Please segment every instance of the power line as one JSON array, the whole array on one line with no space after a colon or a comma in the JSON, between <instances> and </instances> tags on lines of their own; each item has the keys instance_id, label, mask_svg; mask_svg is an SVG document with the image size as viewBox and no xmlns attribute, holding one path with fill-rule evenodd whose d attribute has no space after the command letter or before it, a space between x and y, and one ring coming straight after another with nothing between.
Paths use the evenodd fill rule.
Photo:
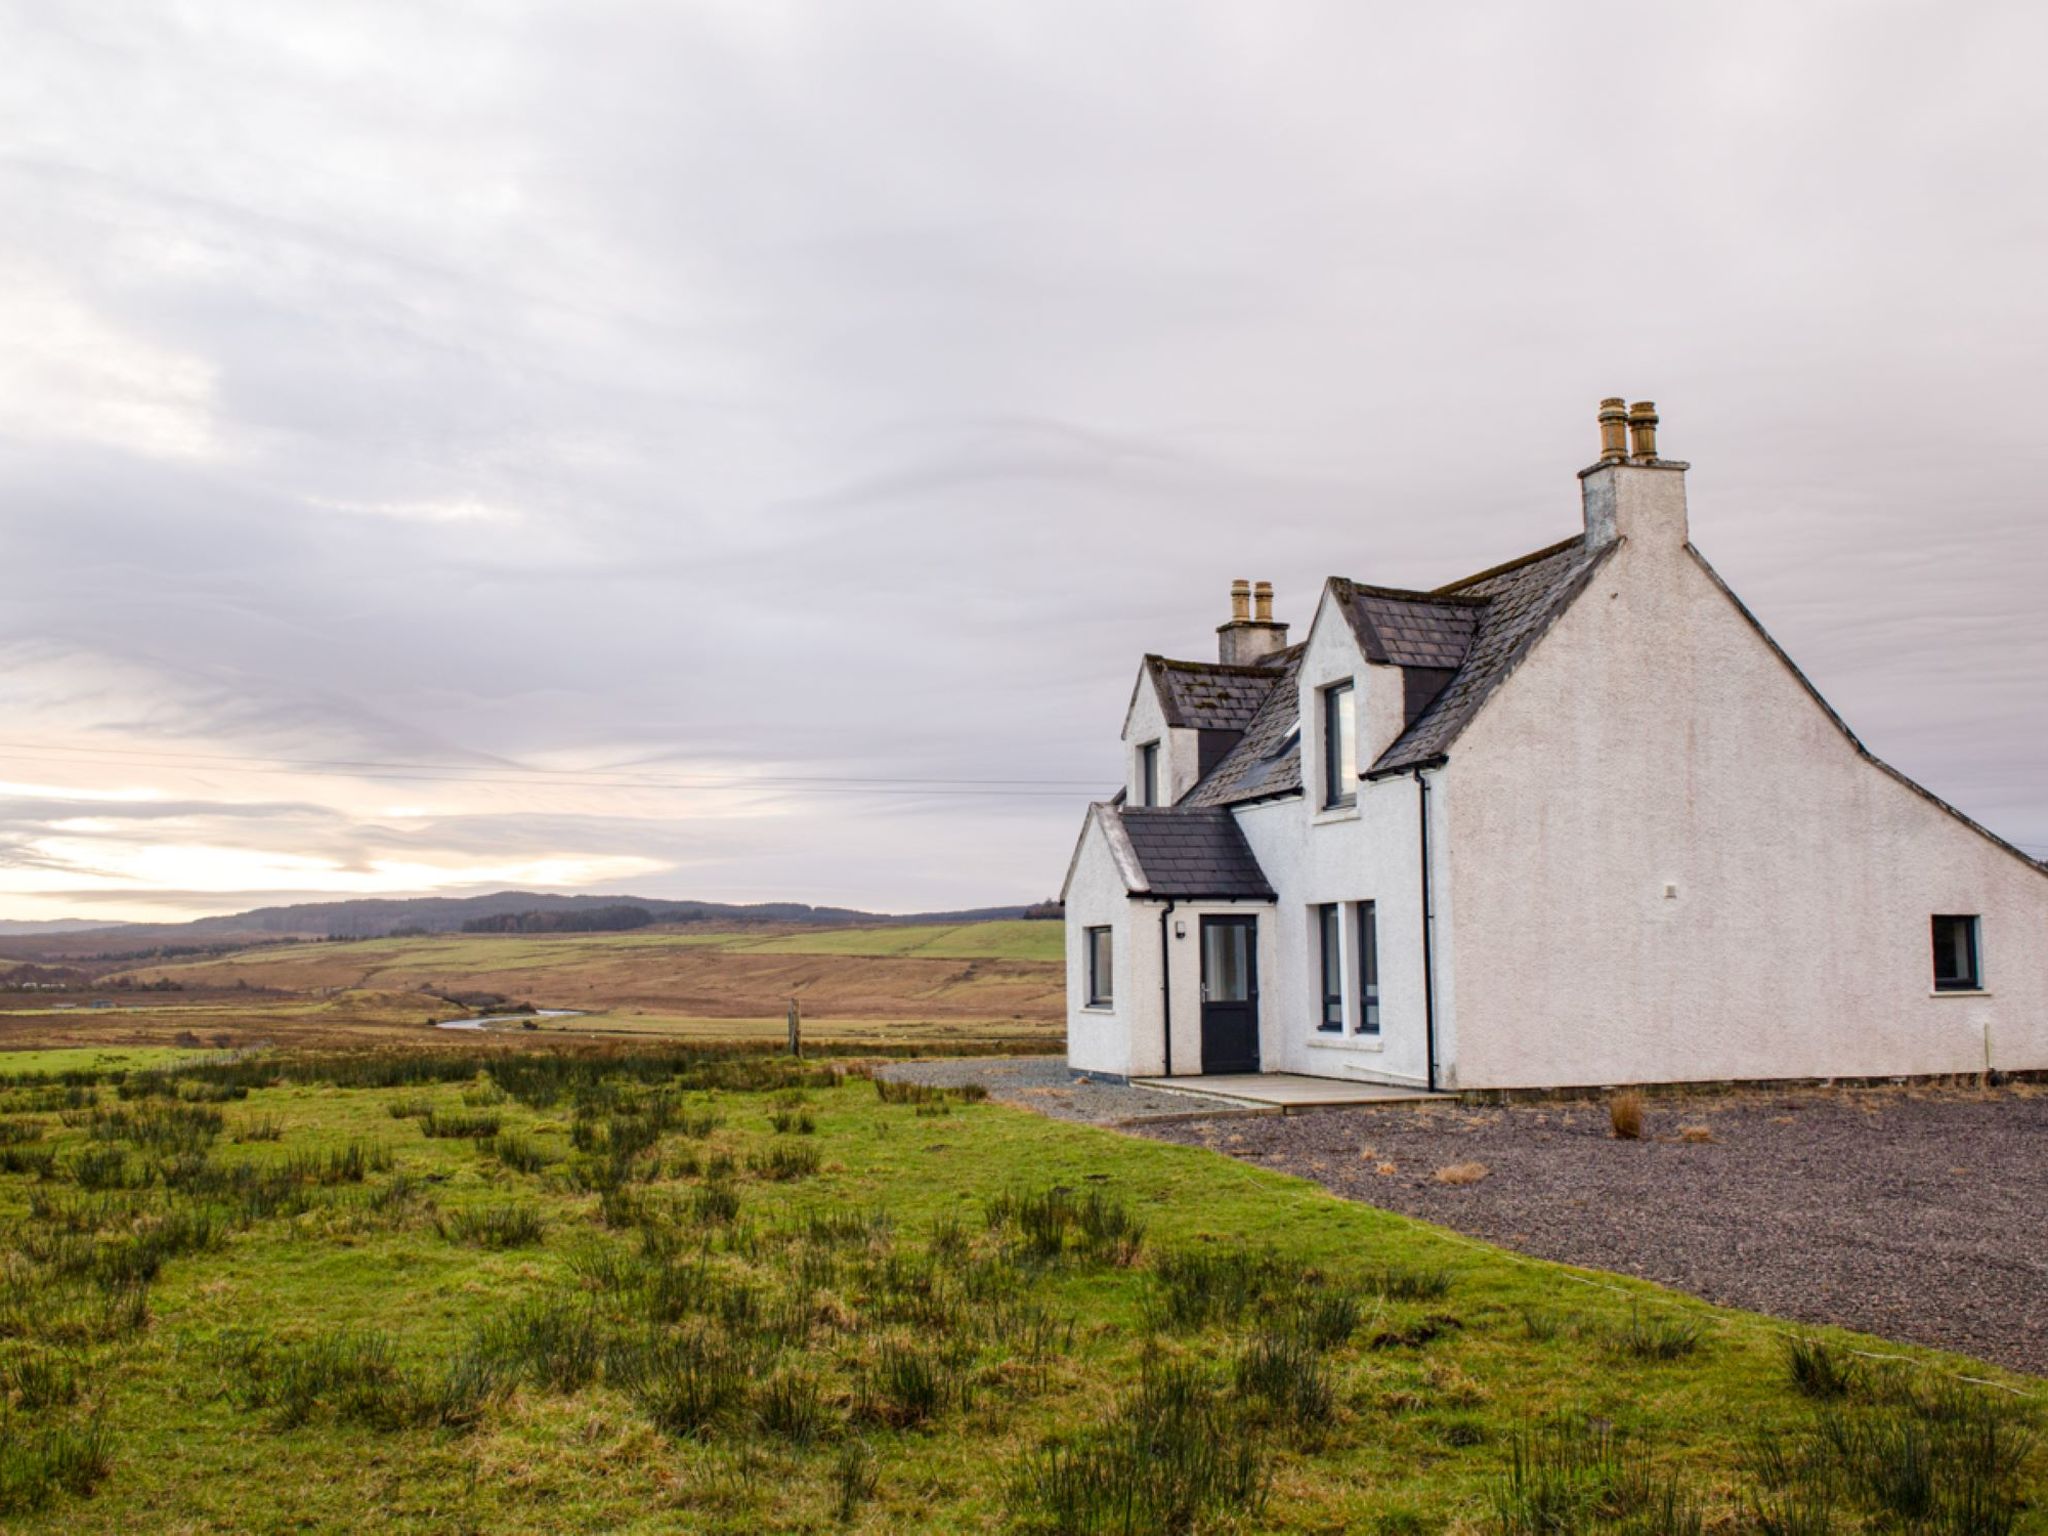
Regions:
<instances>
[{"instance_id":1,"label":"power line","mask_svg":"<svg viewBox=\"0 0 2048 1536\"><path fill-rule=\"evenodd\" d=\"M0 742L0 761L77 767L80 757L112 759L138 767L179 768L212 767L244 772L279 774L311 769L333 771L381 781L526 788L638 789L677 792L720 790L836 789L848 793L920 796L1071 798L1103 790L1104 779L1017 779L774 774L709 776L625 777L629 770L588 770L527 768L484 773L451 764L380 762L372 760L304 759L67 746Z\"/></svg>"}]
</instances>

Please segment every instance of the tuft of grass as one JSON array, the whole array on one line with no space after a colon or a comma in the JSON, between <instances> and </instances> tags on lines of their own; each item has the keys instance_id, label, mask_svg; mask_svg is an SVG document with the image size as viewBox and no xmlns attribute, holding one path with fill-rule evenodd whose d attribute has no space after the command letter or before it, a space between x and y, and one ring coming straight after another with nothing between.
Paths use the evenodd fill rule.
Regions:
<instances>
[{"instance_id":1,"label":"tuft of grass","mask_svg":"<svg viewBox=\"0 0 2048 1536\"><path fill-rule=\"evenodd\" d=\"M816 1145L800 1144L774 1144L763 1154L755 1154L749 1158L749 1169L758 1176L773 1181L785 1181L814 1175L821 1166L821 1155Z\"/></svg>"},{"instance_id":2,"label":"tuft of grass","mask_svg":"<svg viewBox=\"0 0 2048 1536\"><path fill-rule=\"evenodd\" d=\"M1149 1365L1138 1388L1107 1417L1073 1435L1048 1442L1012 1469L1009 1505L1040 1529L1058 1532L1172 1533L1207 1528L1223 1520L1238 1520L1258 1529L1273 1479L1270 1452L1203 1375L1193 1367Z\"/></svg>"},{"instance_id":3,"label":"tuft of grass","mask_svg":"<svg viewBox=\"0 0 2048 1536\"><path fill-rule=\"evenodd\" d=\"M478 1143L480 1149L493 1157L507 1168L528 1175L540 1174L553 1161L534 1140L508 1132L502 1132Z\"/></svg>"},{"instance_id":4,"label":"tuft of grass","mask_svg":"<svg viewBox=\"0 0 2048 1536\"><path fill-rule=\"evenodd\" d=\"M496 1250L536 1245L543 1241L545 1224L539 1211L531 1207L508 1205L459 1209L442 1215L437 1222L438 1231L448 1240Z\"/></svg>"},{"instance_id":5,"label":"tuft of grass","mask_svg":"<svg viewBox=\"0 0 2048 1536\"><path fill-rule=\"evenodd\" d=\"M40 1414L76 1403L80 1395L80 1374L77 1364L42 1350L34 1350L0 1361L0 1398L11 1399L14 1407L25 1413Z\"/></svg>"},{"instance_id":6,"label":"tuft of grass","mask_svg":"<svg viewBox=\"0 0 2048 1536\"><path fill-rule=\"evenodd\" d=\"M62 1492L81 1497L90 1493L111 1469L111 1440L103 1425L96 1418L82 1426L49 1422L30 1428L11 1418L0 1422L0 1514L28 1513L44 1508Z\"/></svg>"},{"instance_id":7,"label":"tuft of grass","mask_svg":"<svg viewBox=\"0 0 2048 1536\"><path fill-rule=\"evenodd\" d=\"M1522 1427L1510 1438L1507 1469L1490 1490L1490 1529L1498 1536L1561 1536L1589 1528L1597 1516L1622 1514L1623 1494L1636 1479L1612 1426L1578 1416L1565 1416Z\"/></svg>"},{"instance_id":8,"label":"tuft of grass","mask_svg":"<svg viewBox=\"0 0 2048 1536\"><path fill-rule=\"evenodd\" d=\"M739 1194L729 1183L711 1182L697 1190L692 1200L692 1213L699 1222L730 1225L737 1218L741 1203Z\"/></svg>"},{"instance_id":9,"label":"tuft of grass","mask_svg":"<svg viewBox=\"0 0 2048 1536\"><path fill-rule=\"evenodd\" d=\"M775 1134L789 1134L810 1135L816 1131L815 1121L807 1110L783 1108L773 1112L768 1119Z\"/></svg>"},{"instance_id":10,"label":"tuft of grass","mask_svg":"<svg viewBox=\"0 0 2048 1536\"><path fill-rule=\"evenodd\" d=\"M493 1112L454 1113L429 1108L420 1121L422 1131L428 1138L481 1140L496 1137L501 1127L501 1117Z\"/></svg>"},{"instance_id":11,"label":"tuft of grass","mask_svg":"<svg viewBox=\"0 0 2048 1536\"><path fill-rule=\"evenodd\" d=\"M1382 1299L1392 1301L1431 1301L1441 1299L1449 1293L1453 1283L1450 1271L1442 1267L1412 1267L1397 1265L1381 1265L1367 1271L1365 1277L1366 1285Z\"/></svg>"},{"instance_id":12,"label":"tuft of grass","mask_svg":"<svg viewBox=\"0 0 2048 1536\"><path fill-rule=\"evenodd\" d=\"M706 1333L681 1333L649 1341L629 1366L622 1367L631 1399L661 1432L676 1437L694 1436L728 1421L745 1401L752 1373L751 1361L724 1338Z\"/></svg>"},{"instance_id":13,"label":"tuft of grass","mask_svg":"<svg viewBox=\"0 0 2048 1536\"><path fill-rule=\"evenodd\" d=\"M842 1446L834 1459L830 1476L834 1516L840 1524L850 1524L858 1515L862 1505L875 1497L879 1481L873 1453L865 1441L855 1439Z\"/></svg>"},{"instance_id":14,"label":"tuft of grass","mask_svg":"<svg viewBox=\"0 0 2048 1536\"><path fill-rule=\"evenodd\" d=\"M1236 1389L1244 1397L1259 1404L1298 1433L1318 1434L1327 1429L1335 1411L1335 1379L1316 1342L1302 1331L1263 1331L1253 1337L1236 1358L1234 1376Z\"/></svg>"},{"instance_id":15,"label":"tuft of grass","mask_svg":"<svg viewBox=\"0 0 2048 1536\"><path fill-rule=\"evenodd\" d=\"M276 1142L282 1139L283 1131L282 1122L274 1115L263 1114L250 1117L237 1126L233 1139L236 1143L253 1143Z\"/></svg>"},{"instance_id":16,"label":"tuft of grass","mask_svg":"<svg viewBox=\"0 0 2048 1536\"><path fill-rule=\"evenodd\" d=\"M810 1445L822 1436L828 1427L829 1415L820 1381L811 1371L796 1368L778 1371L763 1383L757 1396L755 1411L758 1424L765 1433L795 1445Z\"/></svg>"},{"instance_id":17,"label":"tuft of grass","mask_svg":"<svg viewBox=\"0 0 2048 1536\"><path fill-rule=\"evenodd\" d=\"M969 1409L973 1405L974 1389L969 1359L957 1348L937 1348L891 1340L885 1341L862 1378L860 1408L863 1416L900 1429L928 1424L950 1408Z\"/></svg>"},{"instance_id":18,"label":"tuft of grass","mask_svg":"<svg viewBox=\"0 0 2048 1536\"><path fill-rule=\"evenodd\" d=\"M1817 1336L1787 1336L1782 1342L1787 1372L1795 1388L1806 1397L1823 1400L1838 1399L1849 1395L1857 1386L1861 1373L1857 1361L1845 1350Z\"/></svg>"},{"instance_id":19,"label":"tuft of grass","mask_svg":"<svg viewBox=\"0 0 2048 1536\"><path fill-rule=\"evenodd\" d=\"M1057 1262L1071 1255L1087 1262L1127 1268L1135 1262L1144 1242L1145 1225L1122 1199L1095 1188L1077 1196L1070 1187L1055 1184L1038 1191L1005 1191L986 1202L985 1215L989 1229L1008 1235L1026 1257L1043 1263Z\"/></svg>"},{"instance_id":20,"label":"tuft of grass","mask_svg":"<svg viewBox=\"0 0 2048 1536\"><path fill-rule=\"evenodd\" d=\"M1695 1353L1703 1342L1704 1330L1697 1320L1644 1310L1640 1305L1632 1304L1627 1322L1609 1333L1605 1341L1611 1353L1642 1361L1662 1363L1685 1358Z\"/></svg>"},{"instance_id":21,"label":"tuft of grass","mask_svg":"<svg viewBox=\"0 0 2048 1536\"><path fill-rule=\"evenodd\" d=\"M1608 1103L1611 1132L1616 1139L1637 1140L1642 1136L1644 1117L1644 1101L1641 1094L1633 1091L1624 1091L1613 1096Z\"/></svg>"}]
</instances>

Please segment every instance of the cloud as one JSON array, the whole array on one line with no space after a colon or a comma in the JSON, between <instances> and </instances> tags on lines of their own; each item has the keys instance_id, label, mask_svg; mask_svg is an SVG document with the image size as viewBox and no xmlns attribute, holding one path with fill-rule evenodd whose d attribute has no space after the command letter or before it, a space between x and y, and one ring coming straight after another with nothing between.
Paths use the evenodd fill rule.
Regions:
<instances>
[{"instance_id":1,"label":"cloud","mask_svg":"<svg viewBox=\"0 0 2048 1536\"><path fill-rule=\"evenodd\" d=\"M168 348L127 332L49 275L29 267L0 265L0 331L9 341L0 351L0 438L34 442L68 438L147 458L203 459L222 451L215 432L214 371L204 358Z\"/></svg>"}]
</instances>

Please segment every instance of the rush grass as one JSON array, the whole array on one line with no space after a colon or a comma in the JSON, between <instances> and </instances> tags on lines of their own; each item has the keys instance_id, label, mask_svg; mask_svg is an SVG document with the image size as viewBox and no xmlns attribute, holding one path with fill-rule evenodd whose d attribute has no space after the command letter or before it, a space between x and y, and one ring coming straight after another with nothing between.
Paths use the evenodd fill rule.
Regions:
<instances>
[{"instance_id":1,"label":"rush grass","mask_svg":"<svg viewBox=\"0 0 2048 1536\"><path fill-rule=\"evenodd\" d=\"M2040 1422L2027 1398L1952 1382L1942 1367L2034 1389L1992 1369L1885 1346L1927 1364L1860 1369L1853 1335L1800 1334L1617 1278L1601 1289L1212 1154L1044 1120L969 1097L880 1094L858 1074L748 1052L242 1059L185 1072L113 1072L7 1103L0 1149L42 1153L0 1173L0 1516L23 1530L867 1531L1656 1530L1907 1527L2006 1536L2042 1530Z\"/></svg>"}]
</instances>

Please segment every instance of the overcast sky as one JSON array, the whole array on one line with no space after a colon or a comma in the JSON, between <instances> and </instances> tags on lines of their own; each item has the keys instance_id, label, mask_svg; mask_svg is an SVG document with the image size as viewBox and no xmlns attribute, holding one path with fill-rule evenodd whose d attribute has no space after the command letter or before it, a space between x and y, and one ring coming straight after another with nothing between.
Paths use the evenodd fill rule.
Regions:
<instances>
[{"instance_id":1,"label":"overcast sky","mask_svg":"<svg viewBox=\"0 0 2048 1536\"><path fill-rule=\"evenodd\" d=\"M1010 3L119 4L0 1L0 917L175 917L324 894L542 887L913 909L1036 899L1057 889L1085 801L1117 781L1119 719L1142 651L1209 656L1231 577L1269 578L1299 625L1324 575L1431 586L1573 532L1601 395L1658 400L1666 453L1690 460L1693 537L1875 751L2011 838L2048 852L2048 295L2048 11L2032 4Z\"/></svg>"}]
</instances>

